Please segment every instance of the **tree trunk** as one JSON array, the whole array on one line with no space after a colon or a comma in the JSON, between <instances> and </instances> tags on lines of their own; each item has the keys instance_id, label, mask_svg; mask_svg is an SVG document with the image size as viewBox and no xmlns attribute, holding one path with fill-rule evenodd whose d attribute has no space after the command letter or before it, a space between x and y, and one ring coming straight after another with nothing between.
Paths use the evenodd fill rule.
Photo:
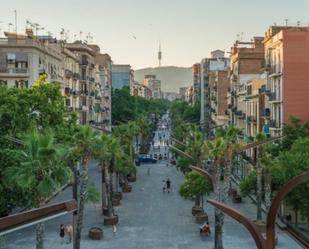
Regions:
<instances>
[{"instance_id":1,"label":"tree trunk","mask_svg":"<svg viewBox=\"0 0 309 249\"><path fill-rule=\"evenodd\" d=\"M74 249L80 249L81 231L82 231L83 219L84 212L85 200L87 194L88 176L88 158L85 158L83 161L81 177L80 178L80 191L78 207L77 224L76 230L76 234L74 246Z\"/></svg>"},{"instance_id":2,"label":"tree trunk","mask_svg":"<svg viewBox=\"0 0 309 249\"><path fill-rule=\"evenodd\" d=\"M114 214L112 203L112 178L111 174L110 174L107 166L105 166L105 177L106 187L107 201L108 213L108 217L112 217Z\"/></svg>"},{"instance_id":3,"label":"tree trunk","mask_svg":"<svg viewBox=\"0 0 309 249\"><path fill-rule=\"evenodd\" d=\"M264 177L264 185L265 197L264 195L266 210L266 212L267 214L271 205L271 174L268 170L265 170Z\"/></svg>"},{"instance_id":4,"label":"tree trunk","mask_svg":"<svg viewBox=\"0 0 309 249\"><path fill-rule=\"evenodd\" d=\"M257 220L262 220L262 171L261 166L259 161L257 161L257 171L256 169L257 175L257 194L256 198L257 204Z\"/></svg>"},{"instance_id":5,"label":"tree trunk","mask_svg":"<svg viewBox=\"0 0 309 249\"><path fill-rule=\"evenodd\" d=\"M104 207L107 207L107 202L106 187L105 175L104 168L104 162L101 167L102 167L101 170L101 177L102 187L101 185L102 189L102 211Z\"/></svg>"},{"instance_id":6,"label":"tree trunk","mask_svg":"<svg viewBox=\"0 0 309 249\"><path fill-rule=\"evenodd\" d=\"M45 228L44 223L38 223L36 226L36 249L44 249L44 234Z\"/></svg>"},{"instance_id":7,"label":"tree trunk","mask_svg":"<svg viewBox=\"0 0 309 249\"><path fill-rule=\"evenodd\" d=\"M195 198L195 205L196 207L200 207L200 195L197 195Z\"/></svg>"},{"instance_id":8,"label":"tree trunk","mask_svg":"<svg viewBox=\"0 0 309 249\"><path fill-rule=\"evenodd\" d=\"M223 233L224 213L220 210L216 208L215 211L215 249L223 249L223 241L222 239ZM221 180L220 182L221 176L221 171L220 166L216 165L215 166L215 184L214 188L215 192L215 199L218 201L222 201L221 184Z\"/></svg>"}]
</instances>

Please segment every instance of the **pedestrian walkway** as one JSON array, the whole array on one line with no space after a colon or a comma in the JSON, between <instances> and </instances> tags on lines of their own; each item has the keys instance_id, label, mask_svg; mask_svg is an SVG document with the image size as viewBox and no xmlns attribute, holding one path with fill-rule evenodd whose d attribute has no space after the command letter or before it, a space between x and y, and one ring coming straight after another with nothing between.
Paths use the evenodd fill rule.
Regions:
<instances>
[{"instance_id":1,"label":"pedestrian walkway","mask_svg":"<svg viewBox=\"0 0 309 249\"><path fill-rule=\"evenodd\" d=\"M155 164L142 164L138 167L137 182L133 183L133 192L124 194L121 202L121 206L116 208L116 211L119 216L120 220L117 226L117 236L113 237L113 232L112 227L104 227L99 205L87 204L81 246L82 249L117 249L121 248L132 249L189 249L213 248L214 232L214 222L213 218L214 210L209 204L205 204L205 210L209 214L210 226L213 231L210 237L199 236L199 225L195 224L194 220L191 214L191 209L194 202L183 200L178 193L179 187L183 179L182 173L178 172L174 166L167 167L164 159ZM224 244L226 249L255 249L254 241L241 224L226 216L224 224ZM68 215L46 222L46 226L45 249L67 249L72 248L72 244L68 244L61 245L59 237L59 224L71 222L71 216ZM26 249L35 248L35 227L31 227L14 233L9 235L6 245L2 248L11 249ZM301 248L288 236L280 230L279 235L278 249L296 249ZM88 231L91 226L99 226L104 228L104 239L100 241L93 241L89 239L87 235ZM95 182L100 190L100 172L94 161L90 168L90 182ZM255 206L245 199L245 203L240 204L236 204L238 209L250 213L254 218ZM162 181L170 177L172 189L172 193L163 193L162 188L164 183ZM70 187L54 200L54 202L71 197ZM160 152L164 154L164 148L162 147ZM150 167L150 175L147 174Z\"/></svg>"}]
</instances>

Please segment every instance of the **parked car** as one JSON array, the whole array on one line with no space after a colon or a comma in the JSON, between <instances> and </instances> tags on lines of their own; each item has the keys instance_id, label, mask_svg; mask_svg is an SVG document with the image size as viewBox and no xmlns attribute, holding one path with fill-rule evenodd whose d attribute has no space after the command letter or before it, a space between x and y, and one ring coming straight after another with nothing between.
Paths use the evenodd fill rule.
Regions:
<instances>
[{"instance_id":1,"label":"parked car","mask_svg":"<svg viewBox=\"0 0 309 249\"><path fill-rule=\"evenodd\" d=\"M141 164L142 162L145 163L156 163L157 161L158 160L152 157L149 156L151 155L140 155L139 160L138 160Z\"/></svg>"}]
</instances>

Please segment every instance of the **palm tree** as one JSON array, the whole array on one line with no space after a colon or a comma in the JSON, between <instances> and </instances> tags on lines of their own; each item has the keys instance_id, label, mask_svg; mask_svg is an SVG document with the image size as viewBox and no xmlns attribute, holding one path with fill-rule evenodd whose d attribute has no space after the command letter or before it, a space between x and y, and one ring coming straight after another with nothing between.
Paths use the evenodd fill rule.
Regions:
<instances>
[{"instance_id":1,"label":"palm tree","mask_svg":"<svg viewBox=\"0 0 309 249\"><path fill-rule=\"evenodd\" d=\"M76 134L75 139L76 139L77 147L78 152L82 155L81 167L80 180L80 187L79 196L78 209L76 229L76 234L74 240L74 249L80 249L81 232L82 230L83 220L84 208L86 200L87 193L88 177L88 171L89 165L92 155L96 139L96 134L90 126L81 126L80 131Z\"/></svg>"},{"instance_id":2,"label":"palm tree","mask_svg":"<svg viewBox=\"0 0 309 249\"><path fill-rule=\"evenodd\" d=\"M102 199L102 210L107 204L108 212L108 217L114 217L114 212L112 203L113 193L113 174L115 171L118 160L121 154L121 150L119 142L116 138L106 134L102 134L97 140L95 147L94 152L95 157L99 160L102 168L102 175L103 173L102 182L102 186L103 184L102 190L107 194Z\"/></svg>"},{"instance_id":3,"label":"palm tree","mask_svg":"<svg viewBox=\"0 0 309 249\"><path fill-rule=\"evenodd\" d=\"M43 133L39 133L38 131L34 131L27 135L23 141L24 146L21 151L17 151L17 153L21 153L23 161L19 166L9 167L5 173L7 178L16 183L20 187L27 190L28 189L32 194L32 207L40 207L44 205L46 200L52 193L60 188L63 184L67 183L71 176L71 172L69 167L63 163L67 155L66 150L63 146L59 145L56 146L54 142L54 135L50 131ZM40 223L36 225L36 249L44 249L44 223Z\"/></svg>"},{"instance_id":4,"label":"palm tree","mask_svg":"<svg viewBox=\"0 0 309 249\"><path fill-rule=\"evenodd\" d=\"M141 141L140 153L147 153L148 146L149 142L149 137L151 133L151 126L150 122L147 118L143 116L137 121L140 129Z\"/></svg>"},{"instance_id":5,"label":"palm tree","mask_svg":"<svg viewBox=\"0 0 309 249\"><path fill-rule=\"evenodd\" d=\"M239 149L240 145L236 141L239 130L233 126L229 126L227 129L220 128L216 130L216 138L212 141L206 141L204 150L206 155L213 160L214 182L215 193L215 197L217 201L225 202L227 198L228 192L230 185L230 180L232 163L232 159L236 151ZM215 209L215 249L223 249L223 243L222 239L223 229L224 216L223 212L218 209Z\"/></svg>"}]
</instances>

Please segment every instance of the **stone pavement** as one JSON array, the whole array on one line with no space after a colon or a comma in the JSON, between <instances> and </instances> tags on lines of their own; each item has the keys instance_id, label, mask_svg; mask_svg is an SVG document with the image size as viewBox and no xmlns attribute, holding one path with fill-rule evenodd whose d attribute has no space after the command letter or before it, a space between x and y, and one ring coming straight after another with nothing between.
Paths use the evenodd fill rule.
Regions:
<instances>
[{"instance_id":1,"label":"stone pavement","mask_svg":"<svg viewBox=\"0 0 309 249\"><path fill-rule=\"evenodd\" d=\"M214 230L210 237L201 237L199 234L199 226L195 224L191 212L192 202L183 200L178 193L179 186L183 179L183 175L172 166L166 167L166 161L161 161L156 164L142 164L138 169L137 178L137 182L133 184L133 192L125 194L121 202L121 206L116 208L120 220L116 237L113 237L112 228L103 226L103 217L100 212L100 205L87 204L83 232L81 247L83 249L118 249L122 248L131 249L188 249L213 248ZM226 216L224 227L224 244L226 249L254 249L255 245L253 240L243 226L232 219ZM67 249L72 248L72 244L61 244L59 237L59 227L61 223L67 223L72 221L71 214L46 222L45 249ZM5 244L0 248L13 249L26 249L35 248L35 226L15 232L9 235ZM279 230L279 240L277 248L282 249L296 249L301 248L287 235L283 232ZM99 226L104 228L104 239L100 241L93 241L87 238L87 232L91 226ZM100 190L100 172L94 161L90 168L90 182L94 182ZM255 212L255 206L245 199L245 203L239 204L233 204L239 209L249 214L254 218ZM173 191L170 193L162 193L163 182L168 176L171 180ZM71 196L71 190L69 187L52 201L55 202L67 199ZM214 225L213 215L215 210L208 204L204 207L209 215L211 229ZM150 176L147 175L147 168L150 168ZM164 155L164 148L161 148L162 152Z\"/></svg>"}]
</instances>

